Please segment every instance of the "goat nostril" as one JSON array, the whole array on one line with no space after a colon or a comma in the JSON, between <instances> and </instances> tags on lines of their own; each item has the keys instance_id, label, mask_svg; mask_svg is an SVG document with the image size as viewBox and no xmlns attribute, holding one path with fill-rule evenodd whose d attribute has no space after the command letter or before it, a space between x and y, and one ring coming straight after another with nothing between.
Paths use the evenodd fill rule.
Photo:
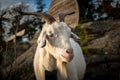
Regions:
<instances>
[{"instance_id":1,"label":"goat nostril","mask_svg":"<svg viewBox=\"0 0 120 80\"><path fill-rule=\"evenodd\" d=\"M73 53L73 49L68 49L67 48L66 53L71 54Z\"/></svg>"}]
</instances>

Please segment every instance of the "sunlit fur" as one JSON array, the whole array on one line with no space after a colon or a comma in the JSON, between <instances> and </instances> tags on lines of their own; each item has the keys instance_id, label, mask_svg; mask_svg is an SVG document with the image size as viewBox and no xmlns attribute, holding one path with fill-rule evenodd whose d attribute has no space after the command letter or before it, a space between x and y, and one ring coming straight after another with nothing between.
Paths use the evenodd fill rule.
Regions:
<instances>
[{"instance_id":1,"label":"sunlit fur","mask_svg":"<svg viewBox=\"0 0 120 80\"><path fill-rule=\"evenodd\" d=\"M51 71L57 69L57 79L60 80L82 80L83 77L85 72L86 66L86 65L82 51L80 46L71 38L70 39L71 32L70 28L63 22L54 22L54 23L50 25L46 24L44 25L40 35L37 42L38 42L38 44L35 55L34 60L34 69L37 80L45 80L45 70ZM60 55L67 55L65 50L69 48L72 48L73 50L74 57L69 59L65 59ZM43 40L46 40L46 46L42 48L41 47L41 43L45 41ZM49 37L50 33L54 33L53 37Z\"/></svg>"}]
</instances>

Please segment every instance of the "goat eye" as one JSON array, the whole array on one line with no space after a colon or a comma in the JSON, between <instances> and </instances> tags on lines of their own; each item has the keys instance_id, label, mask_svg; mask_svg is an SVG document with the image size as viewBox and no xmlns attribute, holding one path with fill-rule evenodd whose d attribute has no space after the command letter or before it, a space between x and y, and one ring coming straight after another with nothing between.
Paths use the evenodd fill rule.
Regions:
<instances>
[{"instance_id":1,"label":"goat eye","mask_svg":"<svg viewBox=\"0 0 120 80\"><path fill-rule=\"evenodd\" d=\"M52 34L52 33L49 35L48 36L52 38L54 37L57 37L57 34Z\"/></svg>"},{"instance_id":2,"label":"goat eye","mask_svg":"<svg viewBox=\"0 0 120 80\"><path fill-rule=\"evenodd\" d=\"M49 37L54 37L54 34L50 34Z\"/></svg>"}]
</instances>

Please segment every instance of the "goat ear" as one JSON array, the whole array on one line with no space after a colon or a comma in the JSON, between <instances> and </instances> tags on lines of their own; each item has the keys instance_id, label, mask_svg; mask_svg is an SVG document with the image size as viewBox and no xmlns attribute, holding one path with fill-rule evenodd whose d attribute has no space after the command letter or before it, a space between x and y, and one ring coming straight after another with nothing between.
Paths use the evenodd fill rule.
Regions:
<instances>
[{"instance_id":1,"label":"goat ear","mask_svg":"<svg viewBox=\"0 0 120 80\"><path fill-rule=\"evenodd\" d=\"M43 33L42 31L37 41L39 47L40 46L42 48L46 46L46 32L44 31Z\"/></svg>"},{"instance_id":2,"label":"goat ear","mask_svg":"<svg viewBox=\"0 0 120 80\"><path fill-rule=\"evenodd\" d=\"M71 32L71 39L72 37L75 41L80 42L81 40L75 33Z\"/></svg>"}]
</instances>

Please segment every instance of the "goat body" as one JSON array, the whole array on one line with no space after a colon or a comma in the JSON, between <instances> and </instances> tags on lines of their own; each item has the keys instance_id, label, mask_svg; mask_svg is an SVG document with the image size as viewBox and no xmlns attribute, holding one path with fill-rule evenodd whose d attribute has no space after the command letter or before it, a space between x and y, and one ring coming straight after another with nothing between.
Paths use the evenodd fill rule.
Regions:
<instances>
[{"instance_id":1,"label":"goat body","mask_svg":"<svg viewBox=\"0 0 120 80\"><path fill-rule=\"evenodd\" d=\"M70 44L73 50L74 56L74 57L70 62L66 62L68 63L62 61L59 57L57 59L56 55L59 56L59 55L55 54L53 50L53 54L52 52L51 54L49 50L50 49L52 50L51 48L49 48L49 42L47 42L45 47L44 48L40 48L40 46L38 45L34 59L34 68L37 79L38 80L45 80L45 70L52 71L56 69L57 69L57 76L58 80L82 80L83 77L85 72L86 66L83 54L81 49L78 43L77 43L71 38L69 38ZM58 53L59 54L59 50Z\"/></svg>"},{"instance_id":2,"label":"goat body","mask_svg":"<svg viewBox=\"0 0 120 80\"><path fill-rule=\"evenodd\" d=\"M78 40L79 38L76 34L72 33L70 28L68 26L64 21L64 17L69 14L73 14L70 12L71 13L66 13L60 14L59 19L60 17L60 22L55 20L53 17L48 14L40 13L23 12L19 12L20 14L25 15L34 15L42 18L45 19L46 22L42 29L42 30L39 37L38 38L37 43L38 41L38 44L35 55L34 60L34 69L37 80L45 80L45 70L49 71L53 71L53 70L57 69L57 79L60 80L81 80L83 77L85 72L86 66L86 65L82 51L79 45L73 39L73 38Z\"/></svg>"}]
</instances>

